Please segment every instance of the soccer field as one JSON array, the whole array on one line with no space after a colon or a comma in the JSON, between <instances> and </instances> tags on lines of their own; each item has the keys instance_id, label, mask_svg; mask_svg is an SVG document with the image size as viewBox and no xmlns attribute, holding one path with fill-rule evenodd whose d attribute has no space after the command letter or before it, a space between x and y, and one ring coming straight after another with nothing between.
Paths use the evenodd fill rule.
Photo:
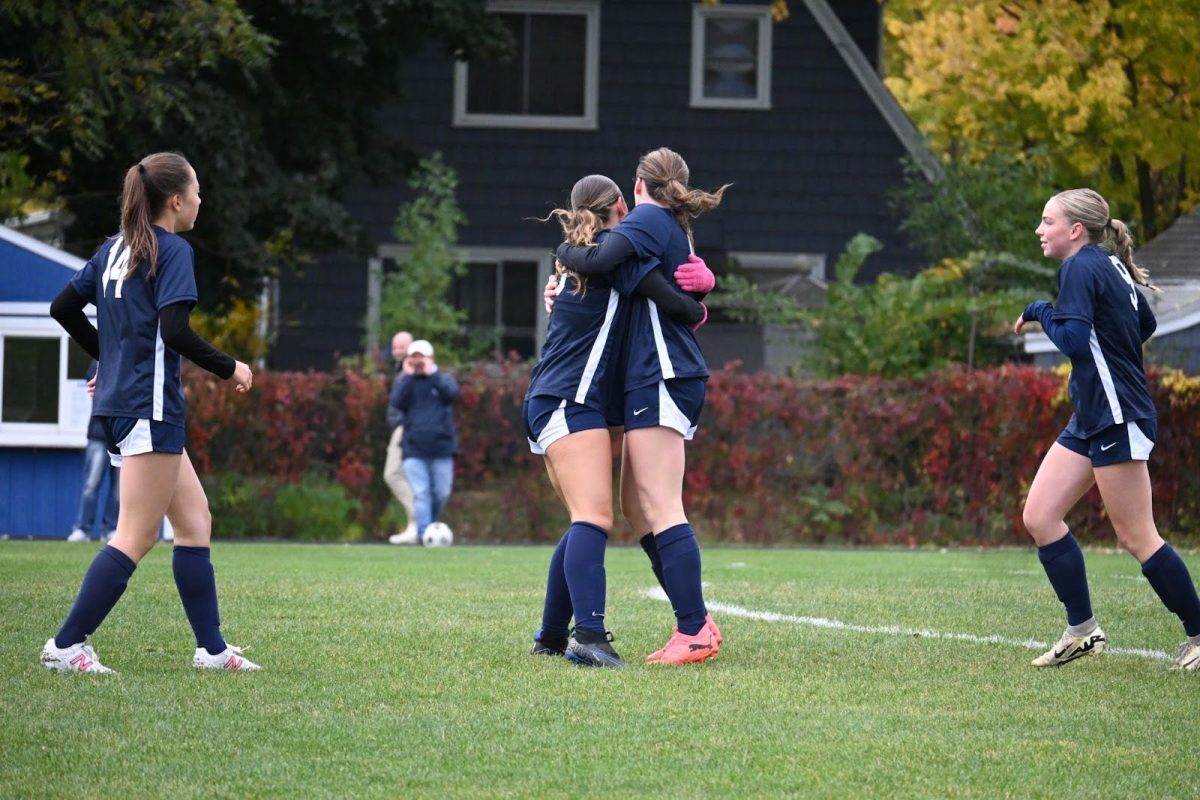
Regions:
<instances>
[{"instance_id":1,"label":"soccer field","mask_svg":"<svg viewBox=\"0 0 1200 800\"><path fill-rule=\"evenodd\" d=\"M97 546L0 541L0 660L5 686L0 705L0 797L680 797L1195 797L1200 795L1196 759L1200 714L1200 674L1168 671L1168 656L1183 639L1181 627L1161 606L1130 557L1115 553L1088 553L1095 607L1112 651L1056 670L1034 670L1027 662L1061 633L1064 617L1032 550L989 552L709 548L704 551L705 594L726 638L718 660L684 668L640 665L669 635L673 619L639 548L614 548L608 554L609 624L628 669L597 671L527 654L539 618L549 547L415 548L218 543L214 555L222 601L223 633L265 668L259 673L196 673L190 666L193 641L172 583L169 548L159 547L142 563L123 600L90 642L115 676L62 675L39 667L39 649L62 621ZM1191 554L1188 567L1200 577L1200 559Z\"/></svg>"}]
</instances>

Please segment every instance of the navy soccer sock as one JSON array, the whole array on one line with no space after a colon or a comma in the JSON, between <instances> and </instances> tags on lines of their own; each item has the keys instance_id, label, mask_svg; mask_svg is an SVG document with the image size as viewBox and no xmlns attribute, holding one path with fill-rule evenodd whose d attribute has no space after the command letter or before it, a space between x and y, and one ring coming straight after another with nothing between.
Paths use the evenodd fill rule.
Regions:
<instances>
[{"instance_id":1,"label":"navy soccer sock","mask_svg":"<svg viewBox=\"0 0 1200 800\"><path fill-rule=\"evenodd\" d=\"M1050 544L1038 548L1038 556L1053 588L1066 609L1069 625L1077 625L1091 619L1093 615L1083 553L1077 541L1069 530L1064 537Z\"/></svg>"},{"instance_id":2,"label":"navy soccer sock","mask_svg":"<svg viewBox=\"0 0 1200 800\"><path fill-rule=\"evenodd\" d=\"M640 538L639 542L650 561L651 567L660 585L665 590L665 584L663 578L663 574L662 561L658 551L658 547L653 533L648 533Z\"/></svg>"},{"instance_id":3,"label":"navy soccer sock","mask_svg":"<svg viewBox=\"0 0 1200 800\"><path fill-rule=\"evenodd\" d=\"M605 633L606 575L604 563L607 534L603 529L589 522L573 522L567 533L567 543L564 556L564 571L574 612L576 628L601 634Z\"/></svg>"},{"instance_id":4,"label":"navy soccer sock","mask_svg":"<svg viewBox=\"0 0 1200 800\"><path fill-rule=\"evenodd\" d=\"M561 538L552 554L549 566L542 621L542 630L544 634L565 639L568 633L573 608L570 592L565 575L564 562L570 532L569 528Z\"/></svg>"},{"instance_id":5,"label":"navy soccer sock","mask_svg":"<svg viewBox=\"0 0 1200 800\"><path fill-rule=\"evenodd\" d=\"M217 655L227 648L219 629L220 623L214 570L210 558L210 548L176 545L173 550L173 572L177 588L188 619L193 629L198 647L202 647L211 655Z\"/></svg>"},{"instance_id":6,"label":"navy soccer sock","mask_svg":"<svg viewBox=\"0 0 1200 800\"><path fill-rule=\"evenodd\" d=\"M61 648L81 643L97 629L122 596L137 565L123 553L109 544L97 553L85 575L77 598L64 624L55 638L55 646Z\"/></svg>"},{"instance_id":7,"label":"navy soccer sock","mask_svg":"<svg viewBox=\"0 0 1200 800\"><path fill-rule=\"evenodd\" d=\"M1200 635L1200 599L1193 581L1184 561L1170 545L1164 542L1163 546L1150 557L1142 566L1142 572L1167 609L1179 617L1189 637Z\"/></svg>"},{"instance_id":8,"label":"navy soccer sock","mask_svg":"<svg viewBox=\"0 0 1200 800\"><path fill-rule=\"evenodd\" d=\"M705 624L706 611L701 582L701 564L700 549L692 528L687 522L670 528L655 536L658 553L661 559L664 587L672 604L680 632L692 636L698 634Z\"/></svg>"}]
</instances>

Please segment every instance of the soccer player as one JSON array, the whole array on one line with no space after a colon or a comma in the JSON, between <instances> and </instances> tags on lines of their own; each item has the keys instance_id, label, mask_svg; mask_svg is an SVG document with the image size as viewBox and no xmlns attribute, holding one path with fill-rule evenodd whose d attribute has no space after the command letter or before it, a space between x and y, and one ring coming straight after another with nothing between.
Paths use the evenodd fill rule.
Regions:
<instances>
[{"instance_id":1,"label":"soccer player","mask_svg":"<svg viewBox=\"0 0 1200 800\"><path fill-rule=\"evenodd\" d=\"M1068 626L1055 646L1031 662L1036 667L1058 666L1103 651L1107 639L1093 614L1083 554L1063 517L1095 483L1121 546L1139 561L1142 572L1167 609L1181 618L1187 637L1175 659L1175 669L1196 670L1200 665L1200 599L1184 561L1160 536L1154 521L1147 463L1156 440L1156 412L1145 381L1141 346L1155 330L1156 320L1139 286L1153 288L1133 259L1132 239L1124 222L1110 217L1107 201L1090 188L1061 191L1046 203L1037 232L1045 256L1062 260L1056 304L1041 300L1029 304L1013 327L1019 335L1026 323L1036 321L1073 366L1068 386L1074 414L1045 457L1032 483L1023 513L1024 523L1038 546L1038 556L1055 591L1066 610Z\"/></svg>"},{"instance_id":2,"label":"soccer player","mask_svg":"<svg viewBox=\"0 0 1200 800\"><path fill-rule=\"evenodd\" d=\"M259 670L221 635L214 570L210 560L211 517L206 496L184 446L184 397L180 377L181 355L245 392L253 386L251 367L214 348L189 328L189 314L197 299L193 250L177 233L192 229L201 204L197 174L181 154L166 152L149 155L127 170L124 178L120 233L105 243L51 303L51 314L80 345L99 362L93 411L103 422L113 463L122 467L117 533L92 561L73 606L59 632L45 643L40 662L49 669L70 672L109 672L86 642L120 599L138 563L154 546L165 514L174 528L173 571L179 594L196 639L193 666L200 669ZM83 313L87 303L96 305L99 332Z\"/></svg>"},{"instance_id":3,"label":"soccer player","mask_svg":"<svg viewBox=\"0 0 1200 800\"><path fill-rule=\"evenodd\" d=\"M569 511L571 524L551 556L542 626L535 634L532 654L561 655L583 665L617 667L625 664L610 644L612 637L605 627L606 583L604 556L608 535L612 528L612 448L608 426L621 424L621 411L613 405L622 396L621 343L627 322L628 302L616 288L614 272L587 278L558 267L557 300L540 360L533 372L523 409L532 452L544 455L550 481ZM577 182L571 191L571 208L553 210L568 242L588 246L602 239L629 212L617 184L603 175L589 175ZM642 297L651 297L671 317L689 325L699 325L707 315L702 304L674 288L660 271L648 271L626 288ZM573 614L576 624L569 636L568 625Z\"/></svg>"},{"instance_id":4,"label":"soccer player","mask_svg":"<svg viewBox=\"0 0 1200 800\"><path fill-rule=\"evenodd\" d=\"M646 550L674 609L677 625L665 647L647 657L647 662L677 664L707 660L718 654L720 633L704 605L699 544L683 510L684 442L692 438L703 406L708 369L692 329L663 316L653 299L640 299L632 303L625 351L623 469L628 472L642 517L653 535ZM637 168L634 192L636 207L598 247L590 248L564 243L555 254L568 268L589 276L608 272L627 259L637 259L636 270L617 272L618 282L637 281L668 264L683 264L692 252L690 219L720 204L727 184L712 194L688 187L690 172L682 156L665 147L642 155Z\"/></svg>"}]
</instances>

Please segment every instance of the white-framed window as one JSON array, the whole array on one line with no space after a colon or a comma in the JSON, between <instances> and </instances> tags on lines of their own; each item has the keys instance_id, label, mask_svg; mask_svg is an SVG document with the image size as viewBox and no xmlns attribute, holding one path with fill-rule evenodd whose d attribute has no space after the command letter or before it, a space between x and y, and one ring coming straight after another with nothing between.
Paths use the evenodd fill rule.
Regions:
<instances>
[{"instance_id":1,"label":"white-framed window","mask_svg":"<svg viewBox=\"0 0 1200 800\"><path fill-rule=\"evenodd\" d=\"M48 316L45 304L31 303L0 303L0 446L51 447L83 447L86 442L86 431L91 411L91 398L87 392L85 376L92 358L67 336L60 326Z\"/></svg>"},{"instance_id":2,"label":"white-framed window","mask_svg":"<svg viewBox=\"0 0 1200 800\"><path fill-rule=\"evenodd\" d=\"M485 340L494 354L505 357L514 352L525 359L539 357L548 322L542 300L542 289L553 268L553 257L544 248L496 247L457 248L454 256L466 265L465 274L455 278L448 292L448 302L467 313L461 336L464 342ZM368 272L368 320L374 319L377 329L384 271L390 268L388 263L403 263L411 251L408 245L381 245L378 259L373 259ZM376 340L385 342L393 332L377 331ZM420 331L413 330L414 335L420 337Z\"/></svg>"},{"instance_id":3,"label":"white-framed window","mask_svg":"<svg viewBox=\"0 0 1200 800\"><path fill-rule=\"evenodd\" d=\"M515 46L509 61L493 60L455 63L453 124L466 127L545 128L596 130L598 125L600 0L574 0L570 2L537 2L533 0L494 0L488 3L489 12L498 16L511 33Z\"/></svg>"},{"instance_id":4,"label":"white-framed window","mask_svg":"<svg viewBox=\"0 0 1200 800\"><path fill-rule=\"evenodd\" d=\"M767 109L771 107L772 21L770 5L696 5L693 9L691 83L691 107L739 109Z\"/></svg>"}]
</instances>

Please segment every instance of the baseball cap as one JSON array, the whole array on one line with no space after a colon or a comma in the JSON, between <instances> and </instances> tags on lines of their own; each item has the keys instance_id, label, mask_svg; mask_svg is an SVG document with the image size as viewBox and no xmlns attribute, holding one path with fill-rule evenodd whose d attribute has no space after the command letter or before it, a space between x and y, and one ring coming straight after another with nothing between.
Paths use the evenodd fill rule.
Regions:
<instances>
[{"instance_id":1,"label":"baseball cap","mask_svg":"<svg viewBox=\"0 0 1200 800\"><path fill-rule=\"evenodd\" d=\"M434 353L433 346L428 340L420 339L412 342L409 346L407 351L408 355L419 354L428 357L432 357Z\"/></svg>"}]
</instances>

